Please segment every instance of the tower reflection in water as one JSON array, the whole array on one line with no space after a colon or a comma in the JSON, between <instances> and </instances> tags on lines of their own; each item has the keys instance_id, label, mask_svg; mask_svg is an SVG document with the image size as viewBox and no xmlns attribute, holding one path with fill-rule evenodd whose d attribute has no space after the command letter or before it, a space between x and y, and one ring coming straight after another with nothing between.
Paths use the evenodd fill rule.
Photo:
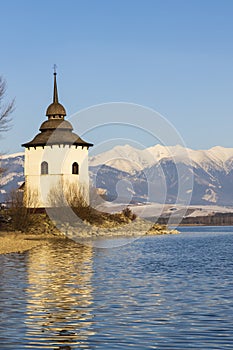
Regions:
<instances>
[{"instance_id":1,"label":"tower reflection in water","mask_svg":"<svg viewBox=\"0 0 233 350\"><path fill-rule=\"evenodd\" d=\"M26 321L28 329L26 336L29 347L59 349L72 349L72 345L82 344L82 348L88 348L87 341L90 336L94 334L92 330L92 287L91 283L92 273L92 248L89 246L82 246L70 241L61 241L44 246L30 251L28 258L28 287L26 292L28 299L27 314Z\"/></svg>"}]
</instances>

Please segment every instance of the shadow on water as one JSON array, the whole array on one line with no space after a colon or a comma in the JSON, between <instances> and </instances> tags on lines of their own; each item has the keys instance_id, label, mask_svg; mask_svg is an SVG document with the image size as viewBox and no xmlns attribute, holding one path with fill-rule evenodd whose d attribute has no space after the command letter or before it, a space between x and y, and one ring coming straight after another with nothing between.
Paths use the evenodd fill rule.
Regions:
<instances>
[{"instance_id":1,"label":"shadow on water","mask_svg":"<svg viewBox=\"0 0 233 350\"><path fill-rule=\"evenodd\" d=\"M56 247L52 244L40 247L23 254L10 254L4 256L1 268L0 279L0 297L4 310L5 320L1 319L0 349L6 349L10 342L11 348L20 349L24 348L43 349L71 349L75 346L83 344L93 334L91 330L92 320L92 287L91 283L92 273L92 248L87 246L80 246L73 242L56 242Z\"/></svg>"}]
</instances>

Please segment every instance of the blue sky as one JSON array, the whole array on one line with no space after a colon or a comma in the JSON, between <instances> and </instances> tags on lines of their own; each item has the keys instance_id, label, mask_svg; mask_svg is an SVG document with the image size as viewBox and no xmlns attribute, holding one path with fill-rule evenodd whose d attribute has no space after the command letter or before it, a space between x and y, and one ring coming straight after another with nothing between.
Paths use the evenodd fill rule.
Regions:
<instances>
[{"instance_id":1,"label":"blue sky","mask_svg":"<svg viewBox=\"0 0 233 350\"><path fill-rule=\"evenodd\" d=\"M45 111L52 99L52 67L55 62L58 67L58 84L60 100L66 108L68 116L84 108L97 104L118 101L140 104L156 110L168 119L182 136L187 146L196 149L208 148L218 145L233 148L233 1L229 0L68 0L43 0L37 1L19 0L0 0L1 10L1 39L0 74L6 78L8 85L8 98L16 97L16 107L13 117L13 128L1 140L1 151L8 153L22 151L20 144L30 140L37 132L40 125L45 118ZM85 129L86 118L80 118L79 124ZM118 122L110 114L108 122ZM93 139L88 141L98 142L96 134ZM150 128L145 119L145 127Z\"/></svg>"}]
</instances>

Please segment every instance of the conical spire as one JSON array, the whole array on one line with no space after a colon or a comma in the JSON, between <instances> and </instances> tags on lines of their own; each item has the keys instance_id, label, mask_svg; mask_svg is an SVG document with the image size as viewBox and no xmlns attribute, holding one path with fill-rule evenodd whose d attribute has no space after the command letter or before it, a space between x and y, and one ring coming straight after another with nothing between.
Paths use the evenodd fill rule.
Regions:
<instances>
[{"instance_id":1,"label":"conical spire","mask_svg":"<svg viewBox=\"0 0 233 350\"><path fill-rule=\"evenodd\" d=\"M57 87L56 76L57 74L55 70L54 75L54 88L53 99L53 103L58 103L58 94Z\"/></svg>"},{"instance_id":2,"label":"conical spire","mask_svg":"<svg viewBox=\"0 0 233 350\"><path fill-rule=\"evenodd\" d=\"M65 108L58 102L58 94L56 77L57 73L56 72L56 66L54 66L54 82L53 99L53 103L49 105L48 109L47 107L46 115L50 118L64 118L64 117L66 114Z\"/></svg>"},{"instance_id":3,"label":"conical spire","mask_svg":"<svg viewBox=\"0 0 233 350\"><path fill-rule=\"evenodd\" d=\"M46 115L48 116L48 120L44 121L40 127L40 132L29 142L23 144L22 146L30 149L30 147L44 147L50 145L59 145L59 147L62 145L76 146L76 148L79 146L88 148L94 145L81 139L78 135L73 132L73 128L70 122L64 119L64 117L66 114L65 108L58 102L58 96L56 76L56 67L54 67L54 80L53 101L47 109Z\"/></svg>"}]
</instances>

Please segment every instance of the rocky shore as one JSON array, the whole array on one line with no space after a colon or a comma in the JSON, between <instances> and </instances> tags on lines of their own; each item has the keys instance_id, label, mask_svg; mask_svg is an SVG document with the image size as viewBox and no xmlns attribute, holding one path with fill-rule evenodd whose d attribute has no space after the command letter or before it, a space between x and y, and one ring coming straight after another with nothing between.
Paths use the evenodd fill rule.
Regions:
<instances>
[{"instance_id":1,"label":"rocky shore","mask_svg":"<svg viewBox=\"0 0 233 350\"><path fill-rule=\"evenodd\" d=\"M29 233L24 233L17 231L0 231L0 254L15 253L15 252L20 253L36 247L43 244L46 244L52 240L67 238L74 240L82 240L101 237L101 238L124 237L137 237L147 235L175 234L180 233L176 230L170 230L164 225L154 224L137 218L136 220L127 224L116 226L106 223L100 227L92 225L86 222L82 223L78 226L70 226L67 222L56 226L52 225L49 229L46 225L46 231L38 227L32 228Z\"/></svg>"},{"instance_id":2,"label":"rocky shore","mask_svg":"<svg viewBox=\"0 0 233 350\"><path fill-rule=\"evenodd\" d=\"M108 222L100 226L91 225L87 222L83 223L78 226L71 226L67 223L63 223L59 228L59 223L58 226L60 231L69 238L74 240L82 238L84 239L94 237L108 238L117 237L138 237L146 235L152 235L175 234L180 233L176 230L172 230L168 229L165 225L154 224L151 222L137 218L136 220L131 222L122 224L117 226Z\"/></svg>"}]
</instances>

